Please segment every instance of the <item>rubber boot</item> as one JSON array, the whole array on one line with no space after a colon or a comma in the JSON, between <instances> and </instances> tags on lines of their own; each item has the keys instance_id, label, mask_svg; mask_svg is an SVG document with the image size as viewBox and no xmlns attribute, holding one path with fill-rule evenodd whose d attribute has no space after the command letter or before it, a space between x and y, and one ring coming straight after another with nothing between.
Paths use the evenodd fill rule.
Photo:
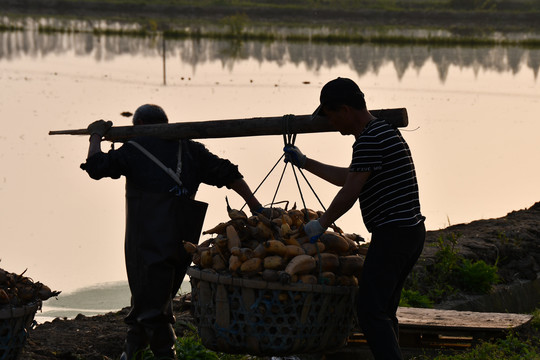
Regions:
<instances>
[{"instance_id":1,"label":"rubber boot","mask_svg":"<svg viewBox=\"0 0 540 360\"><path fill-rule=\"evenodd\" d=\"M120 358L120 360L143 360L143 355L145 348L146 347L142 347L138 346L137 347L126 344L125 346L125 350L122 354Z\"/></svg>"},{"instance_id":2,"label":"rubber boot","mask_svg":"<svg viewBox=\"0 0 540 360\"><path fill-rule=\"evenodd\" d=\"M143 353L148 344L147 336L145 331L143 327L139 325L129 325L128 328L126 340L124 346L124 351L121 356L120 360L143 360Z\"/></svg>"},{"instance_id":3,"label":"rubber boot","mask_svg":"<svg viewBox=\"0 0 540 360\"><path fill-rule=\"evenodd\" d=\"M176 336L172 324L167 324L152 331L152 335L150 341L150 348L152 351L156 360L176 360L175 349Z\"/></svg>"},{"instance_id":4,"label":"rubber boot","mask_svg":"<svg viewBox=\"0 0 540 360\"><path fill-rule=\"evenodd\" d=\"M177 360L177 358L175 354L175 350L174 347L170 349L160 349L159 351L155 352L154 351L154 356L155 360Z\"/></svg>"}]
</instances>

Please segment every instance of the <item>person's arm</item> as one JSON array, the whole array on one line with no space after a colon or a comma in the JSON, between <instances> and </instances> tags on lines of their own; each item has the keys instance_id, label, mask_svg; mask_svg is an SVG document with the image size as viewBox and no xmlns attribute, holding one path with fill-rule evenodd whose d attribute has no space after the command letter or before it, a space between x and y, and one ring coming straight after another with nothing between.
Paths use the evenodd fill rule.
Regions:
<instances>
[{"instance_id":1,"label":"person's arm","mask_svg":"<svg viewBox=\"0 0 540 360\"><path fill-rule=\"evenodd\" d=\"M289 162L299 168L303 168L315 175L337 186L344 186L348 172L348 168L334 166L325 164L310 158L303 154L298 147L291 145L284 146L284 152L285 162Z\"/></svg>"},{"instance_id":2,"label":"person's arm","mask_svg":"<svg viewBox=\"0 0 540 360\"><path fill-rule=\"evenodd\" d=\"M128 168L126 163L127 159L123 146L119 149L115 151L111 151L107 153L102 152L101 145L103 136L112 125L112 123L101 120L91 124L88 128L90 135L88 153L85 163L80 164L80 168L87 172L92 179L98 180L105 177L109 177L115 179L119 178L121 175L125 175Z\"/></svg>"},{"instance_id":3,"label":"person's arm","mask_svg":"<svg viewBox=\"0 0 540 360\"><path fill-rule=\"evenodd\" d=\"M349 172L348 168L334 166L322 163L316 160L306 157L304 168L308 171L317 176L337 186L344 186Z\"/></svg>"},{"instance_id":4,"label":"person's arm","mask_svg":"<svg viewBox=\"0 0 540 360\"><path fill-rule=\"evenodd\" d=\"M344 186L338 192L327 210L321 217L319 221L322 227L326 228L348 211L355 203L358 199L363 187L367 181L371 173L372 172L348 172Z\"/></svg>"},{"instance_id":5,"label":"person's arm","mask_svg":"<svg viewBox=\"0 0 540 360\"><path fill-rule=\"evenodd\" d=\"M94 154L102 152L101 147L101 145L102 137L98 134L95 133L90 136L89 142L90 141L87 158L89 158Z\"/></svg>"},{"instance_id":6,"label":"person's arm","mask_svg":"<svg viewBox=\"0 0 540 360\"><path fill-rule=\"evenodd\" d=\"M101 142L102 138L113 125L111 121L98 120L90 124L87 129L90 134L88 155L87 158L89 158L93 155L101 152Z\"/></svg>"},{"instance_id":7,"label":"person's arm","mask_svg":"<svg viewBox=\"0 0 540 360\"><path fill-rule=\"evenodd\" d=\"M243 198L249 207L252 212L254 212L262 207L261 203L260 203L252 192L248 185L243 178L238 178L227 186L234 191Z\"/></svg>"}]
</instances>

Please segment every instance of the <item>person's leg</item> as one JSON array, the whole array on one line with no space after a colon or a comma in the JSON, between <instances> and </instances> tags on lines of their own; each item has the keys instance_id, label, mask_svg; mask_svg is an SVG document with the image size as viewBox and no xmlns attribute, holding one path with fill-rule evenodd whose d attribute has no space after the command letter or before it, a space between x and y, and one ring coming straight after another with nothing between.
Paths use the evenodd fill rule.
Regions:
<instances>
[{"instance_id":1,"label":"person's leg","mask_svg":"<svg viewBox=\"0 0 540 360\"><path fill-rule=\"evenodd\" d=\"M143 291L141 285L143 285L145 278L141 271L143 266L134 261L126 261L128 278L131 294L131 306L130 311L124 320L124 321L128 327L124 348L124 352L122 355L121 360L126 360L139 359L139 357L133 357L137 354L141 354L148 345L149 341L148 337L144 328L138 321L139 312L143 310L141 306L141 299L143 296Z\"/></svg>"},{"instance_id":2,"label":"person's leg","mask_svg":"<svg viewBox=\"0 0 540 360\"><path fill-rule=\"evenodd\" d=\"M176 338L172 325L176 321L172 309L172 295L175 278L175 265L171 262L163 262L150 265L147 270L147 275L149 280L146 284L144 298L141 302L141 310L138 314L137 318L137 322L145 328L149 341L150 348L157 359L174 359L174 346Z\"/></svg>"},{"instance_id":3,"label":"person's leg","mask_svg":"<svg viewBox=\"0 0 540 360\"><path fill-rule=\"evenodd\" d=\"M394 327L393 319L388 316L386 310L389 306L390 297L394 287L392 284L397 283L395 264L393 264L385 258L384 247L380 244L376 244L376 237L374 232L372 239L364 265L359 286L358 303L357 311L359 324L364 334L375 359L402 359L402 357Z\"/></svg>"},{"instance_id":4,"label":"person's leg","mask_svg":"<svg viewBox=\"0 0 540 360\"><path fill-rule=\"evenodd\" d=\"M426 226L422 223L413 227L399 228L399 242L393 245L405 260L404 266L396 287L392 296L392 301L391 306L388 310L389 315L394 313L396 334L399 334L397 319L395 315L397 311L401 297L401 292L407 279L424 248L424 242L426 238Z\"/></svg>"},{"instance_id":5,"label":"person's leg","mask_svg":"<svg viewBox=\"0 0 540 360\"><path fill-rule=\"evenodd\" d=\"M167 323L166 325L158 327L153 330L152 336L150 342L150 347L154 355L155 359L165 360L169 360L176 359L175 353L175 349L176 335L172 325Z\"/></svg>"},{"instance_id":6,"label":"person's leg","mask_svg":"<svg viewBox=\"0 0 540 360\"><path fill-rule=\"evenodd\" d=\"M410 269L412 260L420 250L416 244L412 244L401 236L399 227L386 227L373 232L371 243L366 258L359 287L358 318L361 328L376 359L402 359L398 341L398 324L396 312L403 283Z\"/></svg>"},{"instance_id":7,"label":"person's leg","mask_svg":"<svg viewBox=\"0 0 540 360\"><path fill-rule=\"evenodd\" d=\"M148 339L144 327L136 323L130 323L129 318L127 321L128 327L126 339L124 347L124 351L122 355L121 360L142 360L142 355L144 350L148 344Z\"/></svg>"},{"instance_id":8,"label":"person's leg","mask_svg":"<svg viewBox=\"0 0 540 360\"><path fill-rule=\"evenodd\" d=\"M399 228L399 236L392 238L402 239L397 243L393 244L393 246L399 254L400 252L405 260L401 275L399 276L397 285L391 298L390 306L387 310L387 312L392 319L394 324L394 329L399 340L399 328L398 321L396 314L399 304L403 287L408 276L422 253L424 245L426 232L424 222L414 227Z\"/></svg>"}]
</instances>

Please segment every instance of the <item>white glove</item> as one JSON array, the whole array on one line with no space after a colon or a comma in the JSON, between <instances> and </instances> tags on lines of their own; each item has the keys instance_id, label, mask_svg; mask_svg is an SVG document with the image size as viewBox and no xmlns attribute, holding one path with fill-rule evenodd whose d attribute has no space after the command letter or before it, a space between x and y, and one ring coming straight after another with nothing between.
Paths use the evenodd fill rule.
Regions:
<instances>
[{"instance_id":1,"label":"white glove","mask_svg":"<svg viewBox=\"0 0 540 360\"><path fill-rule=\"evenodd\" d=\"M326 231L326 227L324 229L318 220L313 220L304 225L304 231L312 243L316 242L321 235Z\"/></svg>"},{"instance_id":2,"label":"white glove","mask_svg":"<svg viewBox=\"0 0 540 360\"><path fill-rule=\"evenodd\" d=\"M285 155L285 162L289 162L298 167L299 168L303 168L305 164L306 160L307 157L302 153L298 147L292 145L288 145L283 148Z\"/></svg>"}]
</instances>

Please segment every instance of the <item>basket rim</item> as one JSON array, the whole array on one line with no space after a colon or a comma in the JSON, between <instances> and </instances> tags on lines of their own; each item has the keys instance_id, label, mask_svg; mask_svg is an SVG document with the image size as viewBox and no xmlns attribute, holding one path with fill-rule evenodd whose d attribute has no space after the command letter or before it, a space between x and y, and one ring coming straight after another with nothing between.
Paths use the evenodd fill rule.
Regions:
<instances>
[{"instance_id":1,"label":"basket rim","mask_svg":"<svg viewBox=\"0 0 540 360\"><path fill-rule=\"evenodd\" d=\"M248 279L240 277L235 277L229 274L220 274L210 271L201 270L194 266L192 266L187 269L187 274L191 277L204 281L221 284L248 288L276 290L293 291L318 292L319 293L345 295L358 288L355 286L343 286L335 285L313 284L304 284L300 283L286 284L285 285L278 282L270 282L262 280Z\"/></svg>"},{"instance_id":2,"label":"basket rim","mask_svg":"<svg viewBox=\"0 0 540 360\"><path fill-rule=\"evenodd\" d=\"M0 307L0 319L3 320L7 319L21 317L33 313L37 312L38 309L41 308L41 300L40 300L19 306L15 306L9 305L5 307Z\"/></svg>"}]
</instances>

